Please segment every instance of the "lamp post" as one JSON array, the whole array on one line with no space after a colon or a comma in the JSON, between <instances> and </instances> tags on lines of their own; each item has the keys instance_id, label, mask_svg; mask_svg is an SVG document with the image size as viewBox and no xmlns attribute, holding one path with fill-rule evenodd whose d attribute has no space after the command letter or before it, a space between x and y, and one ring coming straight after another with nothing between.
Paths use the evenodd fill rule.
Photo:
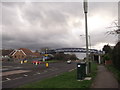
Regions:
<instances>
[{"instance_id":1,"label":"lamp post","mask_svg":"<svg viewBox=\"0 0 120 90\"><path fill-rule=\"evenodd\" d=\"M86 69L86 74L89 74L89 61L88 48L88 33L87 22L87 18L88 8L88 4L87 0L84 0L83 5L84 5L83 8L84 6L85 19L85 27L86 39L86 59L87 69L86 67L87 71Z\"/></svg>"},{"instance_id":2,"label":"lamp post","mask_svg":"<svg viewBox=\"0 0 120 90\"><path fill-rule=\"evenodd\" d=\"M120 0L118 3L118 31L120 32ZM118 42L120 42L120 33L118 35Z\"/></svg>"}]
</instances>

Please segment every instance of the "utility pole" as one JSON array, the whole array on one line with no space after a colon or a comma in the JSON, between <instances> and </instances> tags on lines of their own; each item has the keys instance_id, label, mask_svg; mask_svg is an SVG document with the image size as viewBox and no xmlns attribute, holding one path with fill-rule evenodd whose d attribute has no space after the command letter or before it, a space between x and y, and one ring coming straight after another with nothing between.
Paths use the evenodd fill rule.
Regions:
<instances>
[{"instance_id":1,"label":"utility pole","mask_svg":"<svg viewBox=\"0 0 120 90\"><path fill-rule=\"evenodd\" d=\"M89 54L88 49L88 33L87 22L87 18L88 8L88 4L87 0L84 0L83 5L84 3L84 7L85 19L85 27L86 39L86 61L87 69L86 67L87 71L86 69L86 74L89 74L89 57L88 52Z\"/></svg>"},{"instance_id":2,"label":"utility pole","mask_svg":"<svg viewBox=\"0 0 120 90\"><path fill-rule=\"evenodd\" d=\"M120 0L118 3L118 32L120 32ZM120 33L118 33L118 42L120 42Z\"/></svg>"}]
</instances>

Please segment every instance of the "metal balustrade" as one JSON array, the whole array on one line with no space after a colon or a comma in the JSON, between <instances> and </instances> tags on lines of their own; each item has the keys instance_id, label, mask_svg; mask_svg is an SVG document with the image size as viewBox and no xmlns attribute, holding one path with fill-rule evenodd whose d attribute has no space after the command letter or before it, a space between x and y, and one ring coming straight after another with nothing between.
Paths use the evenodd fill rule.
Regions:
<instances>
[{"instance_id":1,"label":"metal balustrade","mask_svg":"<svg viewBox=\"0 0 120 90\"><path fill-rule=\"evenodd\" d=\"M47 50L47 53L51 54L54 53L67 52L75 52L82 53L86 53L86 49L84 48L59 48L57 49ZM100 51L96 49L89 49L89 51L88 49L89 53L102 54L103 52L104 51Z\"/></svg>"}]
</instances>

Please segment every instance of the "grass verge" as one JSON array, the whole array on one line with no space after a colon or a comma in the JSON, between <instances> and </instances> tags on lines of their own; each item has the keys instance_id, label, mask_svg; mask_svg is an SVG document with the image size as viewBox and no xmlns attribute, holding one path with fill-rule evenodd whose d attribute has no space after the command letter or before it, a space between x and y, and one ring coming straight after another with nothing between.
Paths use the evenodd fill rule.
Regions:
<instances>
[{"instance_id":1,"label":"grass verge","mask_svg":"<svg viewBox=\"0 0 120 90\"><path fill-rule=\"evenodd\" d=\"M56 62L60 62L57 60L47 60L49 61L44 61L50 63Z\"/></svg>"},{"instance_id":2,"label":"grass verge","mask_svg":"<svg viewBox=\"0 0 120 90\"><path fill-rule=\"evenodd\" d=\"M46 79L41 81L34 82L23 86L19 88L89 88L91 85L93 80L94 79L90 80L77 81L76 77L77 79L76 75L77 76L76 74L77 70L74 70L70 72L66 72L58 76L51 78ZM91 65L91 72L90 76L93 78L95 78L97 69L97 64L93 63Z\"/></svg>"}]
</instances>

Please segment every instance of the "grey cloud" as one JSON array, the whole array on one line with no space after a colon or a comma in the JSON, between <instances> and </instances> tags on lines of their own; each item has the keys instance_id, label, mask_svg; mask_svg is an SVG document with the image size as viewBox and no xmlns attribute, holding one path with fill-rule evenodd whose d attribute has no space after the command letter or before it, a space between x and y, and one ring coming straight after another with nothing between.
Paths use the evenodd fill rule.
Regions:
<instances>
[{"instance_id":1,"label":"grey cloud","mask_svg":"<svg viewBox=\"0 0 120 90\"><path fill-rule=\"evenodd\" d=\"M83 10L82 3L36 3L12 3L4 2L2 8L2 15L3 35L2 33L3 48L9 47L10 48L18 48L22 47L36 49L43 47L57 48L64 47L84 47L85 45L85 39L81 40L79 36L80 33L74 33L74 30L72 33L72 29L76 28L83 27L82 20L84 19L84 15ZM94 4L90 3L91 7L90 9L89 16L94 15L94 13L102 13L102 10L111 10L111 7L108 7L104 4L101 9L102 2L101 4ZM92 45L96 45L96 43L105 42L105 41L103 38L103 32L97 31L98 32L94 32L91 34L92 40ZM110 11L106 11L106 16L108 12L111 12L109 13L115 12L112 8L112 12ZM74 18L75 19L79 19L80 20L79 22L75 22ZM69 22L72 22L71 26L70 24L69 26ZM115 13L111 16L116 15ZM73 21L69 21L72 19L73 19ZM81 31L83 31L84 32L85 31L81 29ZM112 6L112 4L109 5ZM97 38L96 36L97 34Z\"/></svg>"},{"instance_id":2,"label":"grey cloud","mask_svg":"<svg viewBox=\"0 0 120 90\"><path fill-rule=\"evenodd\" d=\"M95 14L96 12L102 16L104 17L105 15L112 16L116 16L117 14L118 7L116 6L118 6L117 2L91 2L90 1L89 6L88 12L90 16ZM112 12L111 13L111 11L112 11Z\"/></svg>"}]
</instances>

